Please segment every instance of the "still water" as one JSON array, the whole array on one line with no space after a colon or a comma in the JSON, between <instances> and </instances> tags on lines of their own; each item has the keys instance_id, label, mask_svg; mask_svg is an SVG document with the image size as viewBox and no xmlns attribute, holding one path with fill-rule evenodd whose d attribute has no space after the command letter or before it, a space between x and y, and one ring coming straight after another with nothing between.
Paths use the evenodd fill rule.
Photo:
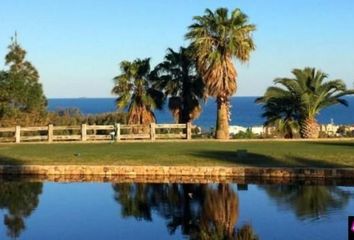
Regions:
<instances>
[{"instance_id":1,"label":"still water","mask_svg":"<svg viewBox=\"0 0 354 240\"><path fill-rule=\"evenodd\" d=\"M0 239L166 239L322 239L347 239L347 217L354 214L354 187L313 185L312 186L297 184L292 185L220 184L151 184L119 183L64 183L40 182L34 183L18 181L0 181Z\"/></svg>"}]
</instances>

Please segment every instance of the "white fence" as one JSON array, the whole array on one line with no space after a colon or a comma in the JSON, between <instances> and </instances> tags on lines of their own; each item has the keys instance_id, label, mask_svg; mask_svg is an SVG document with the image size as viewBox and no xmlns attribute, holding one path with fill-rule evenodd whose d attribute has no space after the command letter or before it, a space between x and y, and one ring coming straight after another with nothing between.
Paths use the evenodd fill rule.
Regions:
<instances>
[{"instance_id":1,"label":"white fence","mask_svg":"<svg viewBox=\"0 0 354 240\"><path fill-rule=\"evenodd\" d=\"M169 139L184 139L191 140L192 127L190 123L184 124L158 124L152 123L148 125L124 125L120 124L110 125L90 125L84 124L77 126L56 126L52 125L36 127L24 127L18 126L14 127L0 128L0 142L13 142L17 143L24 142L35 142L42 141L51 142L74 141L111 141L134 140L144 139L146 140Z\"/></svg>"}]
</instances>

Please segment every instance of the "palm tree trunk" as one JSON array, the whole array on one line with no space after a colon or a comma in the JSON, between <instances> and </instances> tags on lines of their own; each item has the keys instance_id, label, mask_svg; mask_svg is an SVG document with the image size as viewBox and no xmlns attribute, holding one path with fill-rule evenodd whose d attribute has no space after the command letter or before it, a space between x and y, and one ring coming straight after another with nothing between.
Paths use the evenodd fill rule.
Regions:
<instances>
[{"instance_id":1,"label":"palm tree trunk","mask_svg":"<svg viewBox=\"0 0 354 240\"><path fill-rule=\"evenodd\" d=\"M320 127L315 118L307 118L301 122L300 129L300 133L302 138L307 138L305 139L312 138L318 138L319 136Z\"/></svg>"},{"instance_id":2,"label":"palm tree trunk","mask_svg":"<svg viewBox=\"0 0 354 240\"><path fill-rule=\"evenodd\" d=\"M190 117L189 116L188 105L187 107L185 101L183 101L183 106L181 110L180 111L181 115L180 113L180 122L178 123L187 123L191 121Z\"/></svg>"},{"instance_id":3,"label":"palm tree trunk","mask_svg":"<svg viewBox=\"0 0 354 240\"><path fill-rule=\"evenodd\" d=\"M219 97L217 97L217 112L216 129L216 133L215 135L216 139L229 139L229 131L228 106L227 102L228 100L227 98Z\"/></svg>"},{"instance_id":4,"label":"palm tree trunk","mask_svg":"<svg viewBox=\"0 0 354 240\"><path fill-rule=\"evenodd\" d=\"M289 127L289 123L284 123L287 125L285 126L286 132L284 137L288 139L293 139L293 129L292 129L290 125Z\"/></svg>"}]
</instances>

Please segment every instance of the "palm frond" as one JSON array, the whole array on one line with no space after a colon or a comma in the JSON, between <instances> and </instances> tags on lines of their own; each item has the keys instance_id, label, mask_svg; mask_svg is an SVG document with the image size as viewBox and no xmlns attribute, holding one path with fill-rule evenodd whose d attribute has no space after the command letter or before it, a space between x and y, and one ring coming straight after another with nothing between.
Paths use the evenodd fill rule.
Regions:
<instances>
[{"instance_id":1,"label":"palm frond","mask_svg":"<svg viewBox=\"0 0 354 240\"><path fill-rule=\"evenodd\" d=\"M252 38L252 33L257 28L252 24L248 24L248 17L239 9L234 9L230 15L228 9L224 8L218 8L214 12L209 9L205 10L205 15L194 17L194 23L189 26L189 32L185 35L186 39L191 41L191 47L193 54L197 60L197 68L201 75L206 86L207 91L207 95L216 97L221 96L231 96L236 92L237 88L236 79L237 81L237 72L233 64L232 58L235 57L242 62L248 61L250 57L250 53L256 48Z\"/></svg>"},{"instance_id":2,"label":"palm frond","mask_svg":"<svg viewBox=\"0 0 354 240\"><path fill-rule=\"evenodd\" d=\"M150 121L156 121L153 112L153 108L162 109L164 101L164 94L152 87L151 79L154 78L154 73L150 71L150 58L145 59L137 59L132 62L126 61L121 61L120 66L121 74L115 77L114 78L115 85L112 90L112 93L118 96L116 100L117 108L120 110L128 109L128 124L146 124Z\"/></svg>"},{"instance_id":3,"label":"palm frond","mask_svg":"<svg viewBox=\"0 0 354 240\"><path fill-rule=\"evenodd\" d=\"M178 51L168 48L163 62L157 65L153 71L156 77L153 80L153 86L165 93L165 97L169 97L169 107L174 118L178 117L178 122L184 123L195 119L197 115L189 113L195 108L191 106L191 101L188 100L193 98L193 102L198 102L198 107L200 101L204 94L204 85L201 78L196 70L196 60L191 54L191 47L186 48L182 47Z\"/></svg>"}]
</instances>

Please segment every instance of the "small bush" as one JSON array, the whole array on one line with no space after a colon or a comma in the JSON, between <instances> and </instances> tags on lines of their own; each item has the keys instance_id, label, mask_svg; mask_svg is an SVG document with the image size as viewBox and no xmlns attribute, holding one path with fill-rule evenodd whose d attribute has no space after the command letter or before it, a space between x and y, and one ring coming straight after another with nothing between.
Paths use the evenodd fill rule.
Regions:
<instances>
[{"instance_id":1,"label":"small bush","mask_svg":"<svg viewBox=\"0 0 354 240\"><path fill-rule=\"evenodd\" d=\"M244 131L240 131L240 132L236 134L232 134L231 137L233 139L256 139L261 137L259 135L252 132L251 129L248 128L244 133Z\"/></svg>"}]
</instances>

